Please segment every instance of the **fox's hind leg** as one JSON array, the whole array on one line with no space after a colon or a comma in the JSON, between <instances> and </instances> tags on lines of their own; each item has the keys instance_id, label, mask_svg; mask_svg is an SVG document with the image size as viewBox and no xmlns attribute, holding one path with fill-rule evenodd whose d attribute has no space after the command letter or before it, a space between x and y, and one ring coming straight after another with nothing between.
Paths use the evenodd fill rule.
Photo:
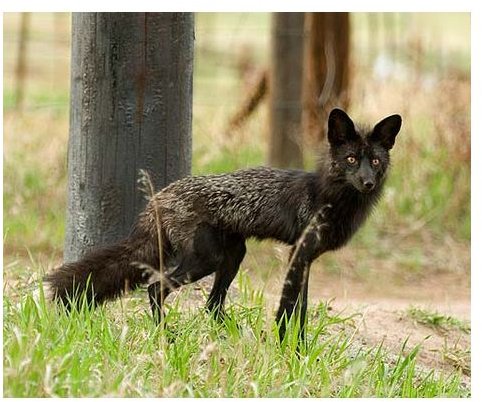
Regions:
<instances>
[{"instance_id":1,"label":"fox's hind leg","mask_svg":"<svg viewBox=\"0 0 482 402\"><path fill-rule=\"evenodd\" d=\"M216 270L217 266L211 261L200 258L200 256L194 254L186 257L181 263L173 272L166 275L162 282L162 286L160 281L154 283L148 286L148 291L150 304L153 316L158 325L160 322L162 305L169 294L173 291L184 285L195 282L212 273Z\"/></svg>"},{"instance_id":2,"label":"fox's hind leg","mask_svg":"<svg viewBox=\"0 0 482 402\"><path fill-rule=\"evenodd\" d=\"M164 273L164 277L162 285L160 281L152 284L148 287L149 299L152 312L156 323L160 323L162 306L166 297L168 296L170 292L184 285L195 282L204 277L218 270L222 265L225 259L225 253L223 249L223 233L218 231L210 225L204 224L200 224L195 232L190 247L184 251L179 264L173 271Z\"/></svg>"},{"instance_id":3,"label":"fox's hind leg","mask_svg":"<svg viewBox=\"0 0 482 402\"><path fill-rule=\"evenodd\" d=\"M213 313L218 318L222 317L224 313L223 308L227 292L239 269L241 263L246 253L245 239L239 235L231 235L226 238L224 248L224 255L225 257L223 262L216 272L213 287L208 298L206 305L207 310Z\"/></svg>"}]
</instances>

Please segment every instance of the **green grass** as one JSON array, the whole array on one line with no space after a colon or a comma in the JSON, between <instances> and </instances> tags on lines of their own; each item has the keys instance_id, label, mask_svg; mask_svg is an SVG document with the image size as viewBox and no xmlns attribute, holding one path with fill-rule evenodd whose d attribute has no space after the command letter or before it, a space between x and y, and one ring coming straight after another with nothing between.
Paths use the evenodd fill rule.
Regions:
<instances>
[{"instance_id":1,"label":"green grass","mask_svg":"<svg viewBox=\"0 0 482 402\"><path fill-rule=\"evenodd\" d=\"M43 108L50 108L53 112L58 114L65 113L68 108L69 102L69 95L67 91L52 90L46 91L44 87L39 89L29 91L28 96L28 101L30 105L38 109ZM16 99L15 94L12 90L8 88L4 90L3 96L4 108L6 110L11 110L14 108Z\"/></svg>"},{"instance_id":2,"label":"green grass","mask_svg":"<svg viewBox=\"0 0 482 402\"><path fill-rule=\"evenodd\" d=\"M407 312L407 315L418 323L437 329L444 331L455 329L459 330L467 334L471 332L471 327L469 322L460 320L454 317L448 315L442 314L436 311L431 311L424 309L416 307L410 307Z\"/></svg>"},{"instance_id":3,"label":"green grass","mask_svg":"<svg viewBox=\"0 0 482 402\"><path fill-rule=\"evenodd\" d=\"M181 304L190 294L189 290L178 296L168 309L165 329L155 327L147 311L145 293L138 292L136 297L93 310L84 306L68 315L63 310L46 302L42 293L37 298L30 291L18 300L4 297L4 396L8 397L151 396L194 397L353 397L383 396L388 397L451 397L468 396L470 391L462 385L459 374L438 374L421 369L417 363L418 346L408 351L403 344L397 356L386 353L382 344L372 348L360 347L354 343L355 329L351 318L333 314L327 304L321 304L310 310L307 341L298 355L296 337L299 326L292 322L285 340L280 345L272 318L267 316L262 294L251 290L249 283L241 275L239 301L229 303L226 324L218 324L199 308L182 308Z\"/></svg>"}]
</instances>

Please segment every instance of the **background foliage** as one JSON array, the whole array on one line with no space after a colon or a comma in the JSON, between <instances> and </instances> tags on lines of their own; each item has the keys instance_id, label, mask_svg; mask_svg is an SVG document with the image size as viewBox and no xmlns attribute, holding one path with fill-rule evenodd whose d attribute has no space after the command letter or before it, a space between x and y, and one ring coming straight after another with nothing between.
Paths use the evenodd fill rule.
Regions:
<instances>
[{"instance_id":1,"label":"background foliage","mask_svg":"<svg viewBox=\"0 0 482 402\"><path fill-rule=\"evenodd\" d=\"M372 124L390 113L400 113L405 121L393 153L393 167L383 200L365 227L357 234L350 247L336 254L324 256L313 271L314 278L310 292L315 298L326 297L324 286L335 284L340 292L420 298L427 294L469 301L470 267L470 16L466 14L379 14L353 13L352 17L352 88L350 113L356 120ZM16 108L14 75L18 42L19 14L5 14L4 21L4 305L6 328L5 384L23 373L33 384L13 385L5 395L79 395L74 380L69 388L47 388L46 370L53 370L59 359L82 377L83 360L68 363L62 351L54 348L52 363L38 364L35 355L51 347L55 333L45 339L45 328L56 324L49 313L28 299L43 273L57 265L62 258L66 193L66 151L68 134L70 30L69 14L32 14L27 46L27 67L24 104ZM258 13L202 14L196 15L193 144L193 174L216 173L263 164L266 158L267 140L267 105L263 103L242 129L227 132L227 123L252 85L257 72L269 64L270 15ZM114 376L138 351L139 335L149 339L144 354L151 355L151 330L144 315L138 333L124 332L125 319L129 328L138 323L138 319L123 317L113 322L113 333L104 331L110 320L96 320L85 331L101 331L107 343L121 339L125 348L109 352L121 358L115 363L98 363L94 370L100 376L106 370L113 370L112 389L97 388L95 377L89 395L110 394L123 382ZM367 394L412 395L408 385L404 392L401 383L364 382L361 377L366 363L377 373L388 369L376 358L345 371L342 361L332 357L336 367L325 367L324 375L352 379L357 384L352 393L344 388L315 390L296 387L285 395L361 395ZM283 275L279 245L250 242L248 255L241 269L276 290ZM444 386L451 390L450 395L463 394L458 385L442 380L438 387L430 382L432 394L442 395ZM189 388L168 382L156 386L179 395L190 395ZM305 167L313 167L317 156L317 148L305 148ZM143 395L145 391L129 381L121 395ZM269 384L259 384L259 394L276 395L271 390L280 385L275 381ZM21 347L40 334L29 363L27 350ZM199 315L189 318L197 338ZM246 395L257 395L254 385L244 384ZM266 367L261 362L251 370L261 375ZM32 364L32 371L20 371L22 364ZM105 313L117 317L116 305ZM82 345L82 341L72 334L72 343ZM214 355L233 352L215 349ZM67 349L70 343L55 339ZM252 301L253 309L265 305ZM234 368L242 359L230 361ZM62 329L70 324L60 321ZM296 364L282 360L282 365ZM198 395L215 395L199 391ZM239 350L234 356L245 356Z\"/></svg>"}]
</instances>

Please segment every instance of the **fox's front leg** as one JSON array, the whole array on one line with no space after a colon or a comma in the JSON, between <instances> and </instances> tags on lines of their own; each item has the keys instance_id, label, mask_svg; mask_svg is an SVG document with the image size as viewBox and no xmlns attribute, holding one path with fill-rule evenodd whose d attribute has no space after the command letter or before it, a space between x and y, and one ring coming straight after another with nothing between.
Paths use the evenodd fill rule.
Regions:
<instances>
[{"instance_id":1,"label":"fox's front leg","mask_svg":"<svg viewBox=\"0 0 482 402\"><path fill-rule=\"evenodd\" d=\"M308 283L311 260L303 260L296 257L296 261L290 265L284 284L279 308L277 313L276 320L278 322L280 339L283 340L286 330L286 324L293 316L296 307L299 309L299 314L301 330L301 337L304 338L304 327L307 305Z\"/></svg>"},{"instance_id":2,"label":"fox's front leg","mask_svg":"<svg viewBox=\"0 0 482 402\"><path fill-rule=\"evenodd\" d=\"M293 316L295 309L299 309L300 329L300 333L301 339L304 339L305 322L306 317L309 275L311 262L324 252L324 240L323 231L328 227L326 215L331 206L325 206L314 216L298 241L291 251L288 267L288 272L284 284L279 308L277 313L276 320L278 322L280 339L283 340L286 330L286 324Z\"/></svg>"}]
</instances>

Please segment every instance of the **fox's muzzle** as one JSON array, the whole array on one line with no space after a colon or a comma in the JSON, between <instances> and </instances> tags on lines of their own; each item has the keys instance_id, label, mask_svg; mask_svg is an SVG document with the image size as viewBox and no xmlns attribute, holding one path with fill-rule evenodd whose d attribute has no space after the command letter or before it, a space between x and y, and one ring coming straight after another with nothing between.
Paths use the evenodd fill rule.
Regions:
<instances>
[{"instance_id":1,"label":"fox's muzzle","mask_svg":"<svg viewBox=\"0 0 482 402\"><path fill-rule=\"evenodd\" d=\"M357 189L362 192L368 192L374 189L376 184L376 174L372 167L367 159L362 159L359 169L357 173L358 179L358 184Z\"/></svg>"}]
</instances>

